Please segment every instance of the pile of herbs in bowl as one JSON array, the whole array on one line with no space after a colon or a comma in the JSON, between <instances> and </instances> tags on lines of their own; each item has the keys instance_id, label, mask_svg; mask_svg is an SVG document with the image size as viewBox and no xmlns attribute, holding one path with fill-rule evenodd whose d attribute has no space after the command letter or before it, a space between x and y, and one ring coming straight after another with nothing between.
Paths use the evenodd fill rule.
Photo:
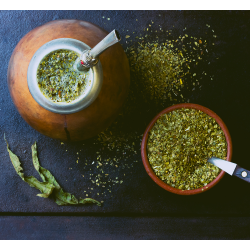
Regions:
<instances>
[{"instance_id":1,"label":"pile of herbs in bowl","mask_svg":"<svg viewBox=\"0 0 250 250\"><path fill-rule=\"evenodd\" d=\"M219 116L212 111L200 105L187 103L183 103L172 106L162 111L151 121L146 130L143 137L141 151L143 163L146 170L150 177L161 187L173 193L184 195L189 195L201 193L213 187L223 176L225 172L221 170L207 161L208 158L213 156L230 161L232 154L232 146L230 134L226 126Z\"/></svg>"}]
</instances>

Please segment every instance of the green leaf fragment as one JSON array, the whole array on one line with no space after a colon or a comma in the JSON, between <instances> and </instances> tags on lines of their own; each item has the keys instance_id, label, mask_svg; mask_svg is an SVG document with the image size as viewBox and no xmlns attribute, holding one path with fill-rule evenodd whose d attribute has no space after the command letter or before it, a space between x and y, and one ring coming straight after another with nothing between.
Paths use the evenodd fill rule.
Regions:
<instances>
[{"instance_id":1,"label":"green leaf fragment","mask_svg":"<svg viewBox=\"0 0 250 250\"><path fill-rule=\"evenodd\" d=\"M98 201L94 199L90 198L86 198L84 199L80 198L79 201L79 203L83 204L87 204L91 203L98 204L96 205L101 206L101 203Z\"/></svg>"},{"instance_id":2,"label":"green leaf fragment","mask_svg":"<svg viewBox=\"0 0 250 250\"><path fill-rule=\"evenodd\" d=\"M68 203L64 202L56 197L54 197L54 201L58 204L56 205L70 205Z\"/></svg>"},{"instance_id":3,"label":"green leaf fragment","mask_svg":"<svg viewBox=\"0 0 250 250\"><path fill-rule=\"evenodd\" d=\"M48 198L52 193L55 187L54 186L54 185L48 182L42 182L38 181L35 177L31 176L27 177L24 177L24 181L28 183L31 187L34 187L42 192L42 194L37 194L37 196L45 198Z\"/></svg>"},{"instance_id":4,"label":"green leaf fragment","mask_svg":"<svg viewBox=\"0 0 250 250\"><path fill-rule=\"evenodd\" d=\"M44 198L48 198L51 194L55 187L54 185L48 182L41 182L39 181L34 177L33 176L25 177L23 173L22 174L23 169L21 166L21 164L19 158L9 149L9 145L6 139L4 138L6 142L7 146L7 150L8 150L11 161L17 173L22 179L24 181L30 185L32 187L34 187L43 193L36 195Z\"/></svg>"},{"instance_id":5,"label":"green leaf fragment","mask_svg":"<svg viewBox=\"0 0 250 250\"><path fill-rule=\"evenodd\" d=\"M32 156L33 164L35 168L39 174L43 181L47 181L52 184L57 188L55 189L59 189L61 188L60 186L54 177L50 172L50 171L40 166L40 165L37 154L37 147L36 142L32 145L31 150L32 148Z\"/></svg>"},{"instance_id":6,"label":"green leaf fragment","mask_svg":"<svg viewBox=\"0 0 250 250\"><path fill-rule=\"evenodd\" d=\"M53 197L56 203L59 205L78 204L78 202L77 198L73 195L69 193L63 191L59 184L54 177L50 172L50 171L40 166L40 165L37 154L37 147L36 142L32 145L31 150L32 148L32 154L33 164L35 168L40 175L44 182L45 181L46 181L54 185L55 187L55 189L53 193Z\"/></svg>"},{"instance_id":7,"label":"green leaf fragment","mask_svg":"<svg viewBox=\"0 0 250 250\"><path fill-rule=\"evenodd\" d=\"M43 182L38 181L35 177L31 176L27 177L26 178L22 172L23 170L19 158L9 149L9 145L7 141L4 136L7 145L7 149L12 163L18 175L27 183L32 187L34 187L39 190L40 190L41 194L38 194L39 197L48 198L50 195L58 205L67 205L72 204L70 205L83 204L92 203L101 206L101 203L93 199L89 198L84 199L80 198L79 203L75 196L69 193L63 191L59 184L54 177L50 172L50 171L40 166L37 154L37 147L36 142L31 146L32 152L32 158L34 167L39 174Z\"/></svg>"},{"instance_id":8,"label":"green leaf fragment","mask_svg":"<svg viewBox=\"0 0 250 250\"><path fill-rule=\"evenodd\" d=\"M78 202L77 198L73 195L69 193L66 192L65 193L61 187L59 190L55 190L55 196L57 199L55 200L57 203L58 204L61 202L65 203L65 205L70 204L78 204Z\"/></svg>"},{"instance_id":9,"label":"green leaf fragment","mask_svg":"<svg viewBox=\"0 0 250 250\"><path fill-rule=\"evenodd\" d=\"M9 153L10 158L13 165L18 175L24 180L24 174L20 171L23 171L23 167L22 169L21 164L18 157L9 149L9 145L5 137L5 136L4 134L4 138L6 142L7 146L7 150Z\"/></svg>"}]
</instances>

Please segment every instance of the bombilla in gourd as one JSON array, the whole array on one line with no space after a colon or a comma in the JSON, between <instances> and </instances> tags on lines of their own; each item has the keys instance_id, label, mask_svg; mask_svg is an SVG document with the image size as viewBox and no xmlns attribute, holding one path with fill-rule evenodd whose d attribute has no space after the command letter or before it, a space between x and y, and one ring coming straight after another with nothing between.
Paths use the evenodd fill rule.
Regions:
<instances>
[{"instance_id":1,"label":"bombilla in gourd","mask_svg":"<svg viewBox=\"0 0 250 250\"><path fill-rule=\"evenodd\" d=\"M117 30L114 30L111 32L93 48L92 49L83 51L80 57L76 63L77 63L77 68L79 71L83 71L92 67L97 64L99 55L105 51L106 49L115 44L121 40L120 35Z\"/></svg>"}]
</instances>

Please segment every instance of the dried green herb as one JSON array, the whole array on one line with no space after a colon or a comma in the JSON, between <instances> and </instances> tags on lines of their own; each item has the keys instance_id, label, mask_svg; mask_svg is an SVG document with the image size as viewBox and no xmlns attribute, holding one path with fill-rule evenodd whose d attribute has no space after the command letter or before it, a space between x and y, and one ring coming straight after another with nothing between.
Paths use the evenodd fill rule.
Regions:
<instances>
[{"instance_id":1,"label":"dried green herb","mask_svg":"<svg viewBox=\"0 0 250 250\"><path fill-rule=\"evenodd\" d=\"M186 27L183 30L186 34L175 28L172 30L166 30L152 22L144 30L141 34L135 35L136 31L131 31L125 34L125 42L123 45L130 64L130 78L131 82L128 97L119 115L109 128L97 135L91 147L98 155L84 160L87 168L91 163L99 174L93 174L90 170L89 179L99 188L104 187L110 187L119 183L123 183L133 171L128 170L133 167L139 162L140 146L140 142L145 128L152 117L166 107L177 103L190 102L189 98L194 95L193 91L199 91L205 82L206 78L211 77L212 72L209 68L210 60L212 66L214 54L212 46L215 39L206 27L202 33L198 32L203 37L194 37ZM124 179L119 182L113 177L115 173ZM126 175L121 173L126 168ZM128 158L132 164L127 163ZM84 179L89 177L86 173Z\"/></svg>"},{"instance_id":2,"label":"dried green herb","mask_svg":"<svg viewBox=\"0 0 250 250\"><path fill-rule=\"evenodd\" d=\"M84 92L87 81L88 72L81 72L75 69L74 66L75 62L79 56L76 52L69 50L57 50L50 53L42 59L40 63L37 71L37 75L38 85L43 94L49 99L55 102L68 102L72 101L76 99Z\"/></svg>"},{"instance_id":3,"label":"dried green herb","mask_svg":"<svg viewBox=\"0 0 250 250\"><path fill-rule=\"evenodd\" d=\"M39 174L43 181L45 181L50 183L55 186L55 189L53 193L55 202L59 205L76 204L78 204L78 200L75 197L75 196L69 193L64 192L54 177L50 172L50 171L40 166L40 165L37 154L37 147L36 142L32 145L31 150L32 148L32 154L33 164L35 168Z\"/></svg>"},{"instance_id":4,"label":"dried green herb","mask_svg":"<svg viewBox=\"0 0 250 250\"><path fill-rule=\"evenodd\" d=\"M156 101L169 99L172 100L172 95L176 96L179 95L179 89L183 88L182 81L182 77L188 73L183 70L183 65L187 63L187 58L184 57L181 50L178 49L174 46L172 41L166 41L166 43L160 44L156 42L152 43L140 44L136 51L132 48L129 48L127 52L129 55L129 59L132 73L133 71L140 75L141 80L143 83L143 94L146 98L150 97L149 101Z\"/></svg>"},{"instance_id":5,"label":"dried green herb","mask_svg":"<svg viewBox=\"0 0 250 250\"><path fill-rule=\"evenodd\" d=\"M101 207L101 202L94 200L96 199L88 198L84 199L80 198L78 203L77 198L73 195L69 193L63 191L63 190L58 183L54 177L50 172L50 171L40 166L37 154L37 148L36 141L32 146L32 154L33 164L35 168L39 174L43 182L38 181L35 177L31 176L27 177L26 178L22 172L23 170L19 158L9 149L9 145L6 139L4 138L7 144L7 149L9 153L11 161L18 175L26 182L32 187L35 187L43 193L36 195L45 198L52 197L58 205L67 205L74 204L72 205L81 204L85 204L89 203L96 204Z\"/></svg>"},{"instance_id":6,"label":"dried green herb","mask_svg":"<svg viewBox=\"0 0 250 250\"><path fill-rule=\"evenodd\" d=\"M166 114L162 115L156 122L150 131L147 144L147 152L150 165L158 177L165 182L173 187L184 190L196 189L205 186L217 177L220 172L220 169L207 162L207 158L214 156L219 158L226 159L227 151L227 144L224 133L215 120L215 119L200 111L193 109L178 109Z\"/></svg>"},{"instance_id":7,"label":"dried green herb","mask_svg":"<svg viewBox=\"0 0 250 250\"><path fill-rule=\"evenodd\" d=\"M41 182L39 181L34 177L33 176L25 177L23 173L22 174L23 169L21 166L21 164L18 157L9 149L9 145L6 139L4 138L6 142L7 146L7 150L8 150L11 161L17 173L22 179L24 181L30 185L32 187L34 187L43 193L36 195L44 198L48 198L52 193L55 187L54 185L46 181L45 182Z\"/></svg>"},{"instance_id":8,"label":"dried green herb","mask_svg":"<svg viewBox=\"0 0 250 250\"><path fill-rule=\"evenodd\" d=\"M86 198L84 199L80 198L79 201L79 203L83 204L94 203L98 205L99 206L101 206L101 203L98 201L91 198Z\"/></svg>"}]
</instances>

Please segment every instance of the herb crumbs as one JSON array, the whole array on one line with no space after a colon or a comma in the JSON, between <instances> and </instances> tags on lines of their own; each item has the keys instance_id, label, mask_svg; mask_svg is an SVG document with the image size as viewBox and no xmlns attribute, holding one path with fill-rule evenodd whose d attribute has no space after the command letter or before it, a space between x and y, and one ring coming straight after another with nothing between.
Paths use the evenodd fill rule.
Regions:
<instances>
[{"instance_id":1,"label":"herb crumbs","mask_svg":"<svg viewBox=\"0 0 250 250\"><path fill-rule=\"evenodd\" d=\"M213 165L207 162L208 158L213 156L224 159L227 154L227 143L223 131L214 119L203 112L193 109L186 109L182 108L173 111L167 114L162 115L156 122L149 133L147 148L148 159L151 166L156 175L167 184L173 187L184 190L188 190L200 188L205 186L216 178L220 172L220 169Z\"/></svg>"},{"instance_id":2,"label":"herb crumbs","mask_svg":"<svg viewBox=\"0 0 250 250\"><path fill-rule=\"evenodd\" d=\"M38 85L41 91L45 97L54 102L66 102L68 103L76 99L84 92L86 85L86 80L88 73L84 72L79 72L74 69L74 64L76 60L80 55L75 52L71 50L55 50L43 58L38 67L37 73L37 77Z\"/></svg>"}]
</instances>

